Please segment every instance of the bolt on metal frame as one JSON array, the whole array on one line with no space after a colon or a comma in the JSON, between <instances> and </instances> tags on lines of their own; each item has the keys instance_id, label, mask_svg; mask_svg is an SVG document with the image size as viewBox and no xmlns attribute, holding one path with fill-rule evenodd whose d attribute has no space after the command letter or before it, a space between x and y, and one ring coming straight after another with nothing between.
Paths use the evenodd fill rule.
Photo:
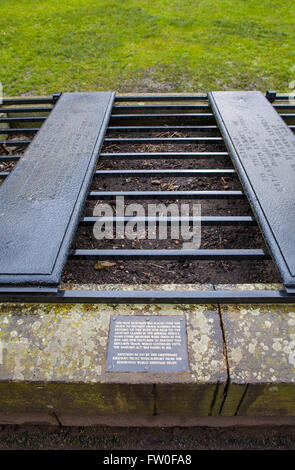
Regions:
<instances>
[{"instance_id":1,"label":"bolt on metal frame","mask_svg":"<svg viewBox=\"0 0 295 470\"><path fill-rule=\"evenodd\" d=\"M143 96L129 95L116 97L107 131L131 132L146 131L174 131L183 130L190 131L213 132L215 136L187 137L104 138L104 142L114 144L205 143L223 143L220 133L206 95L151 95ZM101 302L122 303L285 303L294 303L295 295L289 294L284 290L197 290L193 291L111 290L71 290L48 287L0 287L0 301L57 302L84 302L97 303ZM188 259L203 260L267 260L271 258L267 250L257 249L201 249L197 250L153 249L115 249L78 249L69 251L69 259L93 259L97 260L140 259L180 260ZM44 122L61 94L56 93L50 98L10 98L4 99L0 108L0 114L7 114L0 118L0 135L37 134L39 127L19 127L22 123L27 124ZM112 199L118 196L145 199L245 199L243 191L220 191L90 191L87 199ZM234 175L236 170L225 169L127 170L96 170L94 176L200 176L205 177ZM119 160L149 158L157 159L210 158L229 157L227 152L181 152L115 152L101 153L99 158ZM253 216L202 216L202 224L209 226L248 225L257 225ZM295 105L287 103L288 97L284 95L277 95L273 105L291 129L295 132ZM32 140L0 140L0 145L4 144L8 147L23 147L28 145ZM0 162L16 162L22 154L0 156ZM95 217L81 217L80 225L91 226L99 219ZM0 171L1 181L9 175L9 171ZM1 123L9 123L9 129L1 128ZM144 217L143 221L148 224L152 217ZM126 224L130 218L123 216L123 220ZM192 217L182 218L193 222ZM18 114L10 118L9 113ZM174 217L168 217L169 224ZM39 115L28 116L31 112Z\"/></svg>"}]
</instances>

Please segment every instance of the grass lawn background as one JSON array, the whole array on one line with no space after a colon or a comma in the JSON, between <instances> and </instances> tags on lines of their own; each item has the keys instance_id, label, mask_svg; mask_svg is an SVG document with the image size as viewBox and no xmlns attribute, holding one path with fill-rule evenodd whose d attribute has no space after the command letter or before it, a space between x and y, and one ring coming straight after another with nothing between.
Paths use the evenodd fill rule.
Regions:
<instances>
[{"instance_id":1,"label":"grass lawn background","mask_svg":"<svg viewBox=\"0 0 295 470\"><path fill-rule=\"evenodd\" d=\"M289 89L289 82L295 79L295 30L295 2L283 0L154 0L0 0L0 78L6 96L48 94L57 91L115 90L119 92L144 91L165 92L169 91L196 92L217 89L259 89L264 91L270 87L286 93Z\"/></svg>"}]
</instances>

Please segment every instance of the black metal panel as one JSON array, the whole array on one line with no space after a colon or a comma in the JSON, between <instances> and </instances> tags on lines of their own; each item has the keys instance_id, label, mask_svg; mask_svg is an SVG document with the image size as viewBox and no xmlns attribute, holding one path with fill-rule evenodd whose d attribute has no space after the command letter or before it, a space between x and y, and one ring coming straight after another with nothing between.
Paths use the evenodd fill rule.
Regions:
<instances>
[{"instance_id":1,"label":"black metal panel","mask_svg":"<svg viewBox=\"0 0 295 470\"><path fill-rule=\"evenodd\" d=\"M68 252L91 181L100 149L107 126L114 98L114 93L107 92L103 93L66 93L62 95L54 109L16 166L0 188L0 283L7 285L14 284L36 284L57 285L60 281L62 270L67 258Z\"/></svg>"},{"instance_id":2,"label":"black metal panel","mask_svg":"<svg viewBox=\"0 0 295 470\"><path fill-rule=\"evenodd\" d=\"M208 94L211 106L226 142L227 147L238 172L248 198L256 216L272 255L279 270L286 289L295 289L295 136L265 97L259 92L249 92L213 92Z\"/></svg>"}]
</instances>

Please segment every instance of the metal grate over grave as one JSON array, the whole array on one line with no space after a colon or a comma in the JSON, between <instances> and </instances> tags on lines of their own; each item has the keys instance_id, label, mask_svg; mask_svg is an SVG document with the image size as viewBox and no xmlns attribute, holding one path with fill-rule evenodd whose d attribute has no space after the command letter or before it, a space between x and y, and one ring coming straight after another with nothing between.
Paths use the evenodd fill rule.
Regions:
<instances>
[{"instance_id":1,"label":"metal grate over grave","mask_svg":"<svg viewBox=\"0 0 295 470\"><path fill-rule=\"evenodd\" d=\"M0 109L0 184L0 301L57 302L166 303L237 303L260 302L265 303L294 302L295 296L293 273L295 246L292 228L295 213L293 188L295 184L294 172L295 152L292 133L295 129L295 106L288 101L288 96L267 92L268 101L258 92L214 92L207 95L176 95L116 96L112 93L73 93L55 94L50 98L26 98L4 99ZM90 202L112 200L117 196L124 196L127 200L190 201L211 202L217 208L221 201L247 206L246 215L219 214L217 209L213 215L201 214L202 227L241 227L247 230L258 225L266 243L264 247L206 248L194 250L163 248L138 248L128 249L115 246L96 248L75 246L75 236L82 226L91 233L97 218L84 212ZM69 262L83 260L181 261L222 262L252 263L256 261L270 263L273 258L284 287L277 289L262 289L165 290L137 289L134 285L132 290L94 290L68 287L61 277ZM171 177L203 179L209 182L209 189L179 190L164 189L158 190L94 190L90 187L95 178L125 178L127 189L129 178L167 178ZM224 183L222 190L210 189L210 181L217 177L227 184L227 178L238 176L243 186L237 190ZM127 161L132 163L145 160L157 161L157 168L126 168L122 163ZM245 148L261 156L252 169L245 154ZM267 205L272 194L267 192L272 185L278 188L272 199L276 204ZM180 162L172 169L160 164L170 160ZM187 158L194 162L192 169L181 165ZM243 135L251 135L250 141L243 143ZM123 224L127 223L131 217L123 216ZM204 160L211 163L209 168L203 164ZM265 158L271 158L271 164L265 163ZM149 224L149 217L145 216L144 223ZM224 284L215 279L212 284ZM188 143L194 148L186 151Z\"/></svg>"}]
</instances>

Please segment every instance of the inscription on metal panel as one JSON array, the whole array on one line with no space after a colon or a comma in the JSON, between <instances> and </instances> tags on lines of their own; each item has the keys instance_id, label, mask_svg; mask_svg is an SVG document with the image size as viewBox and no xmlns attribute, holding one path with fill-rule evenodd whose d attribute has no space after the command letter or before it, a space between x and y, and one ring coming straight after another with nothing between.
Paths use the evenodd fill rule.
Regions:
<instances>
[{"instance_id":1,"label":"inscription on metal panel","mask_svg":"<svg viewBox=\"0 0 295 470\"><path fill-rule=\"evenodd\" d=\"M272 106L260 92L211 92L209 98L213 111L216 117L248 197L263 231L270 250L280 270L285 285L292 287L295 283L295 229L295 137L286 124Z\"/></svg>"},{"instance_id":2,"label":"inscription on metal panel","mask_svg":"<svg viewBox=\"0 0 295 470\"><path fill-rule=\"evenodd\" d=\"M107 372L184 372L188 371L188 359L186 333L186 321L184 316L119 316L111 318L107 360L106 368Z\"/></svg>"},{"instance_id":3,"label":"inscription on metal panel","mask_svg":"<svg viewBox=\"0 0 295 470\"><path fill-rule=\"evenodd\" d=\"M57 284L79 219L79 215L88 190L111 108L113 94L108 92L99 93L64 93L16 166L0 188L0 282L5 284L16 283L40 283Z\"/></svg>"}]
</instances>

